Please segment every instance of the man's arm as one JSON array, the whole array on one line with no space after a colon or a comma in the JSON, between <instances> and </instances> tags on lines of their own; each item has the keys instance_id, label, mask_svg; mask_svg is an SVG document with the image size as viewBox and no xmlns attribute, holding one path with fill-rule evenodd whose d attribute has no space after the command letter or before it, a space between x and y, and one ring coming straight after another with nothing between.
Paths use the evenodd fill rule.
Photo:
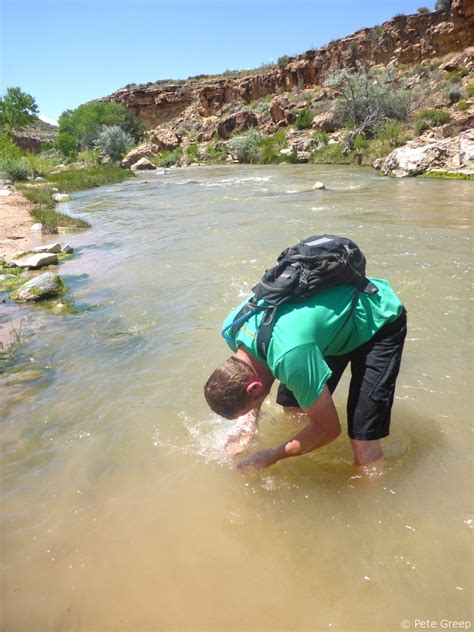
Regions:
<instances>
[{"instance_id":1,"label":"man's arm","mask_svg":"<svg viewBox=\"0 0 474 632\"><path fill-rule=\"evenodd\" d=\"M309 422L305 428L292 438L273 449L258 452L248 459L240 463L237 467L242 470L249 468L262 469L271 465L282 459L305 454L333 441L341 432L339 420L332 398L326 385L321 394L313 404L303 411L309 416Z\"/></svg>"}]
</instances>

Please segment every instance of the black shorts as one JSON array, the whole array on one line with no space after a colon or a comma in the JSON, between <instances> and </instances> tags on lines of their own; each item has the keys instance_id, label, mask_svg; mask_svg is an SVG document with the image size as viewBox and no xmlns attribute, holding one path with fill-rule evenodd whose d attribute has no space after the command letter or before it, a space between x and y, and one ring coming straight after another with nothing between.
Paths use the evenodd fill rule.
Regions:
<instances>
[{"instance_id":1,"label":"black shorts","mask_svg":"<svg viewBox=\"0 0 474 632\"><path fill-rule=\"evenodd\" d=\"M351 362L351 379L347 404L348 433L350 438L358 440L374 440L388 436L396 380L399 371L403 346L407 331L406 310L396 320L382 327L369 341L348 354L337 356L326 356L325 360L332 372L327 384L329 391L333 393L347 365ZM277 403L283 406L300 407L293 393L281 383L278 389Z\"/></svg>"}]
</instances>

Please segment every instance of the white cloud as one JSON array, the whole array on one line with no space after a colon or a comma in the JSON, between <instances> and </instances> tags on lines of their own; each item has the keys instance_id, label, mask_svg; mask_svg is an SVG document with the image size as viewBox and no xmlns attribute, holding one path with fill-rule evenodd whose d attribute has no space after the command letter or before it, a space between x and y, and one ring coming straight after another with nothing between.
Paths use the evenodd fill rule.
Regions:
<instances>
[{"instance_id":1,"label":"white cloud","mask_svg":"<svg viewBox=\"0 0 474 632\"><path fill-rule=\"evenodd\" d=\"M39 119L45 122L55 126L58 126L58 122L57 120L40 113L38 116Z\"/></svg>"}]
</instances>

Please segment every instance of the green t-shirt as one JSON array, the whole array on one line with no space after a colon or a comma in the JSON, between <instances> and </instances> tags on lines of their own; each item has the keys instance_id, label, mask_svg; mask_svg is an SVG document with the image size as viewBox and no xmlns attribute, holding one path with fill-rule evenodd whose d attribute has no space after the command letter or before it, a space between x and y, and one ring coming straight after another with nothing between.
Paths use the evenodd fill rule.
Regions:
<instances>
[{"instance_id":1,"label":"green t-shirt","mask_svg":"<svg viewBox=\"0 0 474 632\"><path fill-rule=\"evenodd\" d=\"M394 321L402 312L402 304L386 280L370 278L380 291L372 295L360 293L355 309L345 326L341 327L351 308L354 286L347 284L339 285L312 296L304 303L284 304L279 307L265 363L273 375L291 390L302 408L306 408L316 401L332 373L323 357L348 353L371 339L383 325ZM264 361L257 351L256 342L258 327L264 313L260 312L249 318L238 331L234 339L229 328L223 335L230 348L235 352L242 345L254 358ZM231 323L245 302L231 312L225 320L223 327Z\"/></svg>"}]
</instances>

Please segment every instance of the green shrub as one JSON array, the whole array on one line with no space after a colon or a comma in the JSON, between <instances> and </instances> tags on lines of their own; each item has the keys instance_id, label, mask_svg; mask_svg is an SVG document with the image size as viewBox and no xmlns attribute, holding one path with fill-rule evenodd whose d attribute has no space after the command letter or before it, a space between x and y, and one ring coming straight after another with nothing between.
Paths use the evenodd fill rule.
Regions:
<instances>
[{"instance_id":1,"label":"green shrub","mask_svg":"<svg viewBox=\"0 0 474 632\"><path fill-rule=\"evenodd\" d=\"M311 162L315 163L330 164L349 164L352 160L352 156L342 154L344 149L343 144L334 143L320 149L313 150L311 157Z\"/></svg>"},{"instance_id":2,"label":"green shrub","mask_svg":"<svg viewBox=\"0 0 474 632\"><path fill-rule=\"evenodd\" d=\"M284 130L279 130L272 135L262 137L259 144L260 149L259 156L259 162L263 164L276 164L288 161L290 156L281 155L280 151L286 147L286 136Z\"/></svg>"},{"instance_id":3,"label":"green shrub","mask_svg":"<svg viewBox=\"0 0 474 632\"><path fill-rule=\"evenodd\" d=\"M132 136L124 131L120 126L107 126L102 128L101 132L94 144L101 152L110 157L112 161L117 162L131 149L134 144L134 140Z\"/></svg>"},{"instance_id":4,"label":"green shrub","mask_svg":"<svg viewBox=\"0 0 474 632\"><path fill-rule=\"evenodd\" d=\"M30 165L25 157L19 157L7 156L0 160L0 171L5 172L10 179L14 181L22 181L27 180L31 173Z\"/></svg>"},{"instance_id":5,"label":"green shrub","mask_svg":"<svg viewBox=\"0 0 474 632\"><path fill-rule=\"evenodd\" d=\"M463 111L461 112L467 111L470 107L471 104L467 101L463 101L459 102L457 107L459 111Z\"/></svg>"},{"instance_id":6,"label":"green shrub","mask_svg":"<svg viewBox=\"0 0 474 632\"><path fill-rule=\"evenodd\" d=\"M87 169L92 169L96 168L100 166L100 154L98 150L85 150L80 152L77 157L80 162L84 163Z\"/></svg>"},{"instance_id":7,"label":"green shrub","mask_svg":"<svg viewBox=\"0 0 474 632\"><path fill-rule=\"evenodd\" d=\"M294 125L297 130L302 130L309 129L312 123L316 113L307 108L305 108L299 113L295 121Z\"/></svg>"},{"instance_id":8,"label":"green shrub","mask_svg":"<svg viewBox=\"0 0 474 632\"><path fill-rule=\"evenodd\" d=\"M420 7L417 9L417 13L420 14L426 14L431 12L431 10L427 7Z\"/></svg>"},{"instance_id":9,"label":"green shrub","mask_svg":"<svg viewBox=\"0 0 474 632\"><path fill-rule=\"evenodd\" d=\"M330 136L328 132L324 132L320 131L322 132L314 132L312 136L317 141L319 145L327 145L330 138Z\"/></svg>"},{"instance_id":10,"label":"green shrub","mask_svg":"<svg viewBox=\"0 0 474 632\"><path fill-rule=\"evenodd\" d=\"M283 55L278 58L277 63L278 68L282 69L285 67L289 60L289 56L287 55Z\"/></svg>"},{"instance_id":11,"label":"green shrub","mask_svg":"<svg viewBox=\"0 0 474 632\"><path fill-rule=\"evenodd\" d=\"M158 155L157 155L155 160L158 165L162 167L168 168L177 164L180 162L183 152L182 148L179 147L173 150L164 151Z\"/></svg>"},{"instance_id":12,"label":"green shrub","mask_svg":"<svg viewBox=\"0 0 474 632\"><path fill-rule=\"evenodd\" d=\"M460 83L453 83L447 88L446 93L448 100L451 105L458 102L461 98L463 94L463 90Z\"/></svg>"},{"instance_id":13,"label":"green shrub","mask_svg":"<svg viewBox=\"0 0 474 632\"><path fill-rule=\"evenodd\" d=\"M417 135L421 134L424 131L433 127L437 127L443 125L450 121L450 117L449 113L441 110L432 109L424 110L418 114L415 120L415 131Z\"/></svg>"},{"instance_id":14,"label":"green shrub","mask_svg":"<svg viewBox=\"0 0 474 632\"><path fill-rule=\"evenodd\" d=\"M46 177L54 168L56 166L55 161L44 157L39 154L28 153L25 157L28 162L33 177Z\"/></svg>"},{"instance_id":15,"label":"green shrub","mask_svg":"<svg viewBox=\"0 0 474 632\"><path fill-rule=\"evenodd\" d=\"M0 132L0 160L7 158L20 158L21 152L18 146L14 142L10 134L5 132Z\"/></svg>"},{"instance_id":16,"label":"green shrub","mask_svg":"<svg viewBox=\"0 0 474 632\"><path fill-rule=\"evenodd\" d=\"M471 81L466 87L467 92L470 96L474 95L474 81Z\"/></svg>"},{"instance_id":17,"label":"green shrub","mask_svg":"<svg viewBox=\"0 0 474 632\"><path fill-rule=\"evenodd\" d=\"M199 162L200 158L198 148L196 144L191 144L186 147L186 155L190 161L191 162Z\"/></svg>"},{"instance_id":18,"label":"green shrub","mask_svg":"<svg viewBox=\"0 0 474 632\"><path fill-rule=\"evenodd\" d=\"M374 130L374 138L385 143L389 146L390 150L395 148L404 143L407 139L406 126L402 123L398 121L388 121L379 123Z\"/></svg>"},{"instance_id":19,"label":"green shrub","mask_svg":"<svg viewBox=\"0 0 474 632\"><path fill-rule=\"evenodd\" d=\"M209 162L222 162L226 157L226 152L221 148L223 147L209 144L206 148L205 153L205 160Z\"/></svg>"},{"instance_id":20,"label":"green shrub","mask_svg":"<svg viewBox=\"0 0 474 632\"><path fill-rule=\"evenodd\" d=\"M64 131L59 133L56 139L55 147L67 158L74 159L78 154L80 145L78 139L72 134L68 132Z\"/></svg>"},{"instance_id":21,"label":"green shrub","mask_svg":"<svg viewBox=\"0 0 474 632\"><path fill-rule=\"evenodd\" d=\"M262 139L262 137L259 132L251 128L247 133L231 139L228 145L231 152L240 163L258 163L260 159L260 146Z\"/></svg>"}]
</instances>

